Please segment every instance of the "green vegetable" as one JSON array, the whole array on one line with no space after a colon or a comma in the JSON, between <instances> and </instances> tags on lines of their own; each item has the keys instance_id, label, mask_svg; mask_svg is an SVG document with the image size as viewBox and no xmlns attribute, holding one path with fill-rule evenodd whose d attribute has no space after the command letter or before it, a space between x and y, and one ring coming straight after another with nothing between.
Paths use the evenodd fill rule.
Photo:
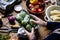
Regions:
<instances>
[{"instance_id":1,"label":"green vegetable","mask_svg":"<svg viewBox=\"0 0 60 40\"><path fill-rule=\"evenodd\" d=\"M33 19L29 16L31 15L28 15L25 11L21 11L16 17L16 19L17 19L20 24L21 22L21 25L25 27L28 31L32 31L31 30L32 27L37 28L37 24L33 23L32 21Z\"/></svg>"},{"instance_id":2,"label":"green vegetable","mask_svg":"<svg viewBox=\"0 0 60 40\"><path fill-rule=\"evenodd\" d=\"M0 34L0 40L7 40L8 36L7 34L5 35Z\"/></svg>"},{"instance_id":3,"label":"green vegetable","mask_svg":"<svg viewBox=\"0 0 60 40\"><path fill-rule=\"evenodd\" d=\"M31 21L34 19L30 19L30 23L33 27L34 23Z\"/></svg>"},{"instance_id":4,"label":"green vegetable","mask_svg":"<svg viewBox=\"0 0 60 40\"><path fill-rule=\"evenodd\" d=\"M17 14L16 18L18 22L21 22L24 18L26 14L26 12L22 11L21 10L20 14Z\"/></svg>"},{"instance_id":5,"label":"green vegetable","mask_svg":"<svg viewBox=\"0 0 60 40\"><path fill-rule=\"evenodd\" d=\"M0 33L0 40L1 40L2 36Z\"/></svg>"},{"instance_id":6,"label":"green vegetable","mask_svg":"<svg viewBox=\"0 0 60 40\"><path fill-rule=\"evenodd\" d=\"M24 19L24 21L29 22L30 16L28 15L26 15Z\"/></svg>"},{"instance_id":7,"label":"green vegetable","mask_svg":"<svg viewBox=\"0 0 60 40\"><path fill-rule=\"evenodd\" d=\"M19 15L21 14L17 14L16 18L18 22L20 22L24 19Z\"/></svg>"},{"instance_id":8,"label":"green vegetable","mask_svg":"<svg viewBox=\"0 0 60 40\"><path fill-rule=\"evenodd\" d=\"M23 19L24 18L26 14L26 12L22 11L21 10L20 15Z\"/></svg>"},{"instance_id":9,"label":"green vegetable","mask_svg":"<svg viewBox=\"0 0 60 40\"><path fill-rule=\"evenodd\" d=\"M31 21L34 19L30 19L30 24L34 27L37 25Z\"/></svg>"},{"instance_id":10,"label":"green vegetable","mask_svg":"<svg viewBox=\"0 0 60 40\"><path fill-rule=\"evenodd\" d=\"M24 19L21 23L21 24L25 26L27 23Z\"/></svg>"},{"instance_id":11,"label":"green vegetable","mask_svg":"<svg viewBox=\"0 0 60 40\"><path fill-rule=\"evenodd\" d=\"M26 15L24 19L25 20L22 20L21 24L24 25L25 25L29 22L30 16L28 15Z\"/></svg>"},{"instance_id":12,"label":"green vegetable","mask_svg":"<svg viewBox=\"0 0 60 40\"><path fill-rule=\"evenodd\" d=\"M26 24L26 29L29 31L31 31L32 26L29 24L27 26Z\"/></svg>"}]
</instances>

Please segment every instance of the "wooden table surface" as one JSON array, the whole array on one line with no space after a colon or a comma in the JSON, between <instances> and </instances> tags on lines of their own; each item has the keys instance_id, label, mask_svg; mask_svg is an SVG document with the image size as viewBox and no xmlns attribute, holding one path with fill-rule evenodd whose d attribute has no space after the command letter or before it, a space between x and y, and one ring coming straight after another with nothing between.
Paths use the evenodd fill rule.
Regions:
<instances>
[{"instance_id":1,"label":"wooden table surface","mask_svg":"<svg viewBox=\"0 0 60 40\"><path fill-rule=\"evenodd\" d=\"M47 29L46 27L42 27L41 25L38 29L39 35L40 37L38 37L39 40L42 40L43 38L48 35L49 32L51 31ZM20 4L24 10L25 9L27 11L26 9L26 2L25 1L22 1L22 3ZM7 22L8 23L8 20L7 17L2 19L5 26ZM43 15L44 13L42 15L41 14L37 16L40 18L42 17L42 19L45 17ZM16 16L17 13L15 11L12 12L13 15ZM0 16L4 16L0 13ZM9 25L7 25L8 27ZM14 33L13 33L14 34ZM15 34L16 35L16 34ZM13 35L14 36L14 35Z\"/></svg>"}]
</instances>

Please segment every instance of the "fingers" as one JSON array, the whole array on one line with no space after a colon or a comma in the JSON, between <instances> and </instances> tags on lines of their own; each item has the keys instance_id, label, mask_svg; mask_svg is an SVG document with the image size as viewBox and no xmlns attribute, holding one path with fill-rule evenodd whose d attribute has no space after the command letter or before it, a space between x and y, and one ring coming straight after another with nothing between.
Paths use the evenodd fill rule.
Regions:
<instances>
[{"instance_id":1,"label":"fingers","mask_svg":"<svg viewBox=\"0 0 60 40\"><path fill-rule=\"evenodd\" d=\"M58 29L56 29L55 32L59 31L60 29L60 28Z\"/></svg>"},{"instance_id":2,"label":"fingers","mask_svg":"<svg viewBox=\"0 0 60 40\"><path fill-rule=\"evenodd\" d=\"M34 28L32 28L31 31L31 33L24 29L26 34L29 36L30 34L34 34Z\"/></svg>"},{"instance_id":3,"label":"fingers","mask_svg":"<svg viewBox=\"0 0 60 40\"><path fill-rule=\"evenodd\" d=\"M60 28L59 28L55 30L60 30Z\"/></svg>"},{"instance_id":4,"label":"fingers","mask_svg":"<svg viewBox=\"0 0 60 40\"><path fill-rule=\"evenodd\" d=\"M39 20L39 18L34 15L30 14L35 20Z\"/></svg>"},{"instance_id":5,"label":"fingers","mask_svg":"<svg viewBox=\"0 0 60 40\"><path fill-rule=\"evenodd\" d=\"M34 20L32 20L32 22L38 24L38 22Z\"/></svg>"},{"instance_id":6,"label":"fingers","mask_svg":"<svg viewBox=\"0 0 60 40\"><path fill-rule=\"evenodd\" d=\"M53 32L59 34L60 34L60 32L56 31L58 32Z\"/></svg>"},{"instance_id":7,"label":"fingers","mask_svg":"<svg viewBox=\"0 0 60 40\"><path fill-rule=\"evenodd\" d=\"M52 33L55 33L60 34L60 28L58 29L57 29Z\"/></svg>"},{"instance_id":8,"label":"fingers","mask_svg":"<svg viewBox=\"0 0 60 40\"><path fill-rule=\"evenodd\" d=\"M24 29L26 34L29 35L29 32L28 31Z\"/></svg>"},{"instance_id":9,"label":"fingers","mask_svg":"<svg viewBox=\"0 0 60 40\"><path fill-rule=\"evenodd\" d=\"M34 29L33 27L31 33L35 34L34 33Z\"/></svg>"}]
</instances>

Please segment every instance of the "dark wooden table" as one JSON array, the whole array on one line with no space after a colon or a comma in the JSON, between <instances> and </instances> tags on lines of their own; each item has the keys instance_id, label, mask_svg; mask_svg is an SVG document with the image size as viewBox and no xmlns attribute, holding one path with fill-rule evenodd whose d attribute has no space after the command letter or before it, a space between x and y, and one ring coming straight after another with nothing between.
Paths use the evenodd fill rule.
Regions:
<instances>
[{"instance_id":1,"label":"dark wooden table","mask_svg":"<svg viewBox=\"0 0 60 40\"><path fill-rule=\"evenodd\" d=\"M46 36L47 36L50 31L51 30L49 30L45 27L40 26L38 29L39 35L38 39L41 40ZM23 0L21 4L19 5L23 6L21 7L27 11L26 6L26 2L24 1ZM3 20L3 24L6 25L7 22L8 24L8 20L7 17L2 19ZM39 15L36 15L40 18L44 19L44 13L43 13ZM17 13L14 11L12 13L15 17ZM15 34L17 33L13 33L14 35L13 36L17 35ZM0 12L0 16L4 16L1 14ZM9 23L7 26L11 27L10 26Z\"/></svg>"}]
</instances>

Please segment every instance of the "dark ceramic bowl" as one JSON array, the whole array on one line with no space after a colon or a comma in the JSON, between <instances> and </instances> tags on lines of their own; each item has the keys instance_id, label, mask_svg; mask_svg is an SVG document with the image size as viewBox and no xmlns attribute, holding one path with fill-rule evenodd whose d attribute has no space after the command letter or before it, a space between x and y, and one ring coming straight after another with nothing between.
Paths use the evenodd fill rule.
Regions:
<instances>
[{"instance_id":1,"label":"dark ceramic bowl","mask_svg":"<svg viewBox=\"0 0 60 40\"><path fill-rule=\"evenodd\" d=\"M32 13L33 14L37 14L44 13L45 9L45 5L44 1L40 0L42 1L38 0L41 2L42 2L42 9L43 7L42 12L35 12L31 11L30 7L29 6L30 3L29 0L27 0L26 3L27 8L28 12Z\"/></svg>"}]
</instances>

